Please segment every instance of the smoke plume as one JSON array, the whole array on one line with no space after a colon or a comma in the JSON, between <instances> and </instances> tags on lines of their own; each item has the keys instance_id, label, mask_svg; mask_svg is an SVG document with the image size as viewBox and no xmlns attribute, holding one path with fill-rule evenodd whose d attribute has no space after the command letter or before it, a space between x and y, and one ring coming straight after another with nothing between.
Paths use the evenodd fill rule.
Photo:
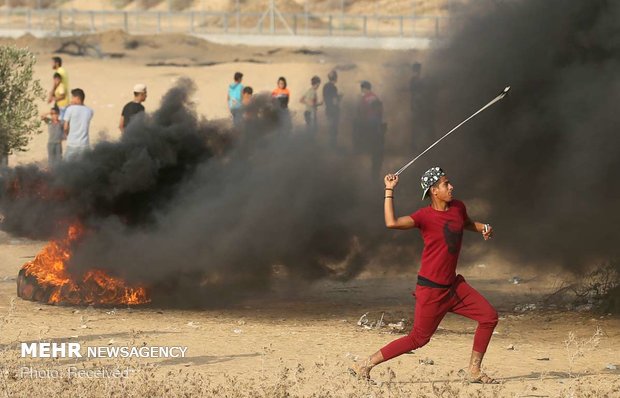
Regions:
<instances>
[{"instance_id":1,"label":"smoke plume","mask_svg":"<svg viewBox=\"0 0 620 398\"><path fill-rule=\"evenodd\" d=\"M45 173L32 166L16 168L5 173L2 209L7 216L3 227L12 233L41 238L64 234L67 223L78 221L85 226L86 233L76 246L68 268L76 275L93 267L108 269L131 282L157 286L152 293L170 296L161 300L184 300L178 304L217 304L268 288L274 275L281 273L293 282L304 283L327 277L345 279L357 275L387 239L382 223L380 182L371 184L366 168L359 168L352 156L333 150L302 133L287 135L279 131L278 114L269 98L258 97L250 111L259 116L238 136L195 115L190 99L194 90L193 83L185 79L168 93L155 113L132 122L120 142L98 144L87 156L76 162L66 162L52 173Z\"/></svg>"},{"instance_id":2,"label":"smoke plume","mask_svg":"<svg viewBox=\"0 0 620 398\"><path fill-rule=\"evenodd\" d=\"M496 238L492 245L501 255L520 265L559 265L574 271L618 255L618 239L615 232L620 220L620 212L613 210L620 197L620 186L615 183L614 171L620 169L620 139L617 131L616 110L620 90L620 3L602 0L584 1L481 1L459 10L463 23L444 47L434 50L423 67L424 94L419 101L430 101L435 112L420 113L412 131L420 150L493 98L507 85L513 87L508 97L479 116L431 152L417 166L412 174L417 175L429 166L440 163L450 175L460 197L477 201L486 212L485 217L495 228ZM416 125L432 125L436 133L431 129L415 129Z\"/></svg>"}]
</instances>

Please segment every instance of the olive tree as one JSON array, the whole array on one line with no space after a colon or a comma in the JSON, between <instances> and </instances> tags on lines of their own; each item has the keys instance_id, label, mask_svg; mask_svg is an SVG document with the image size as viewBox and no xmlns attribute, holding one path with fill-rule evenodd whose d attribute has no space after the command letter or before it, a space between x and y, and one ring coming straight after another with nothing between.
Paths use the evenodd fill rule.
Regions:
<instances>
[{"instance_id":1,"label":"olive tree","mask_svg":"<svg viewBox=\"0 0 620 398\"><path fill-rule=\"evenodd\" d=\"M8 156L16 151L24 151L33 134L40 133L40 121L37 100L43 99L44 91L39 81L33 78L33 67L35 63L35 56L27 49L1 45L0 47L0 166L8 166Z\"/></svg>"}]
</instances>

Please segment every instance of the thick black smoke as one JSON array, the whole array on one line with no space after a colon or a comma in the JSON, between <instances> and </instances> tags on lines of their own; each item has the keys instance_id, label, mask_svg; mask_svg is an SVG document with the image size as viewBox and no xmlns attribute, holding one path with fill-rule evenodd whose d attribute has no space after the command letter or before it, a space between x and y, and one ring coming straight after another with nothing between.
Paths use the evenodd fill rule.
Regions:
<instances>
[{"instance_id":1,"label":"thick black smoke","mask_svg":"<svg viewBox=\"0 0 620 398\"><path fill-rule=\"evenodd\" d=\"M620 98L620 2L600 0L543 1L523 0L519 1L476 1L474 5L460 10L463 23L447 45L432 52L423 69L425 95L419 100L432 102L433 120L424 120L429 113L421 112L414 124L414 138L421 149L497 95L505 86L512 85L512 91L508 97L482 114L437 147L414 169L411 178L415 179L423 169L436 163L441 164L450 174L460 197L478 200L497 233L492 246L520 265L558 265L574 270L618 255L620 246L618 236L620 187L615 174L620 168L620 140L617 105ZM415 129L416 124L435 126L435 134L429 134L429 129Z\"/></svg>"},{"instance_id":2,"label":"thick black smoke","mask_svg":"<svg viewBox=\"0 0 620 398\"><path fill-rule=\"evenodd\" d=\"M305 283L321 278L349 278L357 275L390 237L382 226L382 192L380 180L371 183L367 167L359 167L360 158L325 146L312 137L301 133L286 135L278 130L278 115L269 99L259 97L250 112L257 116L239 136L199 118L193 111L190 101L194 88L190 80L183 80L163 98L159 111L133 123L119 142L98 144L83 160L64 164L50 175L33 167L19 167L5 172L2 210L5 215L4 229L15 234L45 238L64 235L68 223L79 221L87 232L76 245L69 267L76 274L94 267L108 269L130 281L148 285L168 303L176 299L184 300L181 304L216 304L267 288L276 273L285 274L292 282Z\"/></svg>"}]
</instances>

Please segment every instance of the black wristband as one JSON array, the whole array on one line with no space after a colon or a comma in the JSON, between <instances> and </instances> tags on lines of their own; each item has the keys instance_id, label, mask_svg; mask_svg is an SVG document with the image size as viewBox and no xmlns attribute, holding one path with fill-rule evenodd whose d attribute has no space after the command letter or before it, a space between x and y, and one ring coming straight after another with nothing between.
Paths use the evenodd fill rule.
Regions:
<instances>
[{"instance_id":1,"label":"black wristband","mask_svg":"<svg viewBox=\"0 0 620 398\"><path fill-rule=\"evenodd\" d=\"M384 199L393 198L393 196L385 196Z\"/></svg>"},{"instance_id":2,"label":"black wristband","mask_svg":"<svg viewBox=\"0 0 620 398\"><path fill-rule=\"evenodd\" d=\"M393 188L385 188L385 190L388 190L393 191Z\"/></svg>"}]
</instances>

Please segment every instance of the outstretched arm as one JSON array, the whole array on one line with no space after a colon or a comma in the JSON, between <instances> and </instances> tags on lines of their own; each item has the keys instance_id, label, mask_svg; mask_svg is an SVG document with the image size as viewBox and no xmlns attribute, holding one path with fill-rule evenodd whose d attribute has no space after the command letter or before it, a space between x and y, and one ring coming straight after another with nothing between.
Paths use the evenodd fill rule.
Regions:
<instances>
[{"instance_id":1,"label":"outstretched arm","mask_svg":"<svg viewBox=\"0 0 620 398\"><path fill-rule=\"evenodd\" d=\"M389 174L384 177L385 188L384 209L385 224L387 228L394 229L410 229L415 227L415 222L411 217L407 216L395 218L393 202L394 200L394 190L398 182L398 176Z\"/></svg>"},{"instance_id":2,"label":"outstretched arm","mask_svg":"<svg viewBox=\"0 0 620 398\"><path fill-rule=\"evenodd\" d=\"M478 222L473 221L467 217L464 224L464 229L475 232L482 233L484 239L487 240L491 238L493 233L493 229L490 224L486 224Z\"/></svg>"}]
</instances>

